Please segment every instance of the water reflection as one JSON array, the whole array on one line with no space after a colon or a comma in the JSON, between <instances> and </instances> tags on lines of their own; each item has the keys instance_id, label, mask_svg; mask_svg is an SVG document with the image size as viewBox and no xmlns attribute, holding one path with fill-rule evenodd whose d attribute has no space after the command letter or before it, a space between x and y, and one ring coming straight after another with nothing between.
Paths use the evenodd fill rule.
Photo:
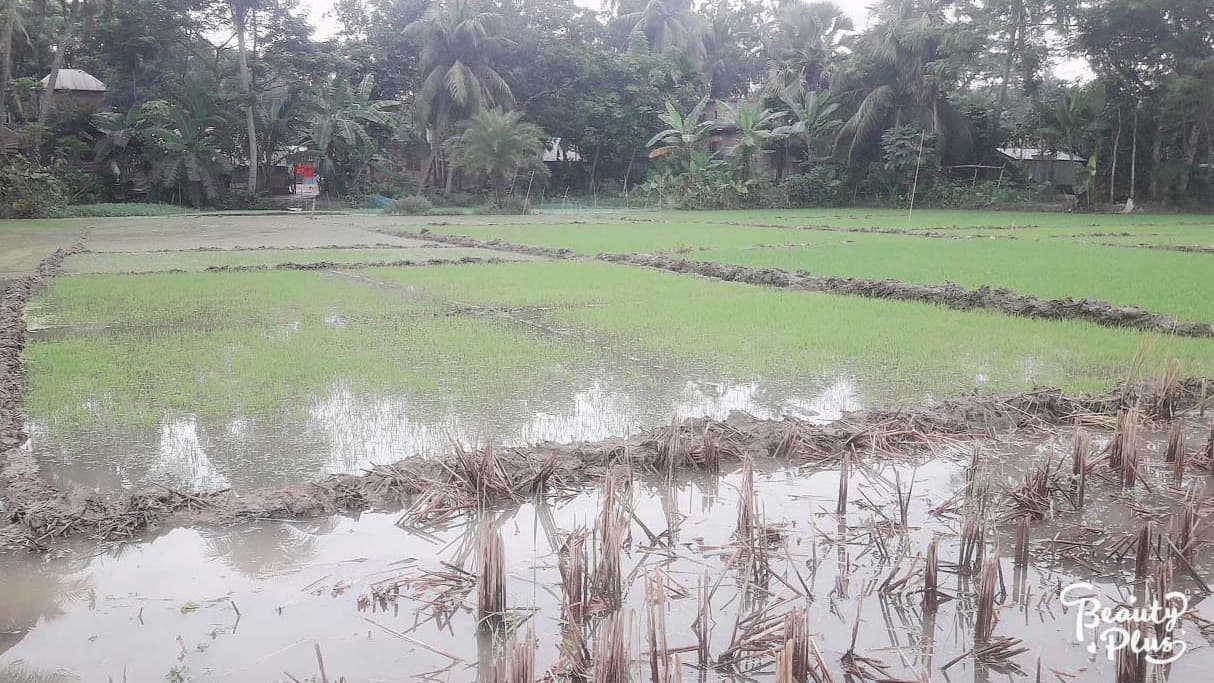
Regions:
<instances>
[{"instance_id":1,"label":"water reflection","mask_svg":"<svg viewBox=\"0 0 1214 683\"><path fill-rule=\"evenodd\" d=\"M153 482L200 491L273 487L315 479L330 473L357 473L376 464L449 451L453 443L487 443L511 448L544 442L596 441L667 423L672 416L724 418L735 410L774 420L785 416L824 421L838 418L844 411L860 409L863 402L857 383L845 375L811 386L788 387L769 382L693 381L626 371L592 376L580 387L537 388L533 396L521 388L515 401L498 402L464 392L401 395L366 392L343 380L300 409L272 417L231 416L215 421L192 415L167 415L151 430L132 426L107 425L100 417L94 427L84 430L61 427L49 419L29 422L32 438L27 445L42 462L53 482L65 488L77 485L104 491L124 490Z\"/></svg>"}]
</instances>

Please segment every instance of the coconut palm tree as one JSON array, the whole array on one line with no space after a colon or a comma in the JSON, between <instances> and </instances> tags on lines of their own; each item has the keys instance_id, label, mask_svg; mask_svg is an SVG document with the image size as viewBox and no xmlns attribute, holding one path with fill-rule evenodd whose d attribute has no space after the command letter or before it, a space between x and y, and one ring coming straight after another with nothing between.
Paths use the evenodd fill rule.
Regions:
<instances>
[{"instance_id":1,"label":"coconut palm tree","mask_svg":"<svg viewBox=\"0 0 1214 683\"><path fill-rule=\"evenodd\" d=\"M953 145L957 147L969 142L970 129L966 119L947 102L938 66L948 55L944 43L945 33L951 25L946 13L950 0L886 0L876 7L876 24L858 38L856 48L866 72L861 75L859 87L849 94L860 99L855 112L841 128L837 139L849 141L849 154L860 144L876 139L884 131L901 125L914 124L927 131L939 135L945 146Z\"/></svg>"},{"instance_id":2,"label":"coconut palm tree","mask_svg":"<svg viewBox=\"0 0 1214 683\"><path fill-rule=\"evenodd\" d=\"M643 7L635 11L620 14L614 21L626 29L629 33L640 32L647 38L650 49L656 53L663 53L673 48L681 48L697 58L702 54L703 46L700 39L705 27L701 19L693 10L689 0L647 0Z\"/></svg>"},{"instance_id":3,"label":"coconut palm tree","mask_svg":"<svg viewBox=\"0 0 1214 683\"><path fill-rule=\"evenodd\" d=\"M838 59L843 40L854 27L852 22L837 5L831 2L798 2L784 3L776 10L769 35L764 46L768 61L767 90L777 96L790 86L801 84L812 90L818 90L829 85L830 76Z\"/></svg>"},{"instance_id":4,"label":"coconut palm tree","mask_svg":"<svg viewBox=\"0 0 1214 683\"><path fill-rule=\"evenodd\" d=\"M471 117L488 107L512 105L513 98L510 88L494 66L494 55L511 41L497 34L500 17L494 13L481 11L476 0L443 0L431 6L424 17L406 28L406 34L420 40L423 46L420 61L423 80L414 100L414 113L419 129L427 130L431 149L431 157L428 178L435 183L445 182L447 191L451 188L452 176L442 156L443 146L453 122Z\"/></svg>"},{"instance_id":5,"label":"coconut palm tree","mask_svg":"<svg viewBox=\"0 0 1214 683\"><path fill-rule=\"evenodd\" d=\"M490 180L495 196L496 205L500 207L510 179L527 169L543 174L548 172L541 160L545 135L539 126L522 120L522 113L497 110L483 110L462 124L463 132L444 143L452 161L457 168L465 172L483 174Z\"/></svg>"},{"instance_id":6,"label":"coconut palm tree","mask_svg":"<svg viewBox=\"0 0 1214 683\"><path fill-rule=\"evenodd\" d=\"M397 118L393 111L401 103L393 100L373 100L374 76L367 75L355 90L345 77L335 76L321 86L318 93L311 98L312 112L307 122L308 128L304 141L310 152L318 157L321 173L328 183L335 183L339 189L358 178L377 149L377 142L368 129L372 126L392 128L397 125Z\"/></svg>"}]
</instances>

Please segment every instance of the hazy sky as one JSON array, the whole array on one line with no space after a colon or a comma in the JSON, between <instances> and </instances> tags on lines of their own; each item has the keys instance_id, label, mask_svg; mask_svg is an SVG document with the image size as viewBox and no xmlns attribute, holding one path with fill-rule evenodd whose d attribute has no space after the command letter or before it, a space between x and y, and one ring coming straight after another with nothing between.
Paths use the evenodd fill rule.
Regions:
<instances>
[{"instance_id":1,"label":"hazy sky","mask_svg":"<svg viewBox=\"0 0 1214 683\"><path fill-rule=\"evenodd\" d=\"M331 19L324 16L332 8L333 0L302 0L302 4L308 11L312 24L316 27L319 39L329 37L336 31L335 22ZM834 0L835 3L851 17L857 29L865 28L868 17L868 8L875 0ZM1066 79L1091 78L1091 73L1083 59L1069 59L1056 64L1053 70L1056 76ZM577 5L589 8L601 8L603 0L575 0Z\"/></svg>"},{"instance_id":2,"label":"hazy sky","mask_svg":"<svg viewBox=\"0 0 1214 683\"><path fill-rule=\"evenodd\" d=\"M302 0L302 5L307 8L313 25L317 27L318 37L323 38L332 35L335 31L332 20L323 17L333 6L333 0ZM857 28L862 28L865 24L868 13L867 7L872 4L874 0L834 0L835 4L851 16ZM602 7L602 0L574 0L577 5L584 7L598 9Z\"/></svg>"}]
</instances>

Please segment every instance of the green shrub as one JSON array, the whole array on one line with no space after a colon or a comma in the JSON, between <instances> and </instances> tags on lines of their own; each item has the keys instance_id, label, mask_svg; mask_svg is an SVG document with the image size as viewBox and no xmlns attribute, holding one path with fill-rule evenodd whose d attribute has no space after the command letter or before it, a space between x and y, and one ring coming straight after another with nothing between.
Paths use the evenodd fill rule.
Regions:
<instances>
[{"instance_id":1,"label":"green shrub","mask_svg":"<svg viewBox=\"0 0 1214 683\"><path fill-rule=\"evenodd\" d=\"M395 214L420 215L426 214L433 209L433 204L427 197L420 195L410 195L396 199L391 212Z\"/></svg>"},{"instance_id":2,"label":"green shrub","mask_svg":"<svg viewBox=\"0 0 1214 683\"><path fill-rule=\"evenodd\" d=\"M804 173L788 176L781 182L780 187L790 207L823 207L838 206L841 202L842 191L844 183L832 165L815 166Z\"/></svg>"},{"instance_id":3,"label":"green shrub","mask_svg":"<svg viewBox=\"0 0 1214 683\"><path fill-rule=\"evenodd\" d=\"M1040 184L1032 182L996 181L982 181L975 183L971 180L959 180L951 182L939 182L927 188L920 188L920 192L916 199L916 205L924 207L970 209L1007 207L1053 200L1053 191L1048 184Z\"/></svg>"},{"instance_id":4,"label":"green shrub","mask_svg":"<svg viewBox=\"0 0 1214 683\"><path fill-rule=\"evenodd\" d=\"M68 203L69 189L54 169L29 160L20 155L0 155L0 218L28 218L48 216Z\"/></svg>"},{"instance_id":5,"label":"green shrub","mask_svg":"<svg viewBox=\"0 0 1214 683\"><path fill-rule=\"evenodd\" d=\"M163 216L170 215L178 215L190 212L188 208L169 204L131 202L127 203L97 203L65 206L54 209L48 212L47 216L57 218L95 217Z\"/></svg>"}]
</instances>

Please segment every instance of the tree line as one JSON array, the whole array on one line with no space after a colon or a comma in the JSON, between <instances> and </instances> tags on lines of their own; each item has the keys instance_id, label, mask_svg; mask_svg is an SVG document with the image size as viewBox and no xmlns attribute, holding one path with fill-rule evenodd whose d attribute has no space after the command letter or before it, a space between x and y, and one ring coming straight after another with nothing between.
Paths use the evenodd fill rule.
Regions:
<instances>
[{"instance_id":1,"label":"tree line","mask_svg":"<svg viewBox=\"0 0 1214 683\"><path fill-rule=\"evenodd\" d=\"M1077 160L1067 187L1085 207L1134 199L1185 206L1214 202L1214 5L1186 0L877 0L862 27L831 3L796 0L610 0L597 12L564 0L337 0L328 18L333 36L319 40L295 0L0 0L0 121L5 121L0 179L10 186L57 183L37 201L103 201L142 197L201 206L255 205L298 163L314 165L332 197L419 196L450 202L475 194L503 207L522 194L624 196L685 206L754 206L924 202L944 206L1023 201L1052 196L1053 190L1012 167L996 150L1012 146ZM64 69L84 70L107 84L102 109L67 107L69 95L40 85ZM1063 60L1087 65L1082 83L1059 80L1050 66Z\"/></svg>"}]
</instances>

